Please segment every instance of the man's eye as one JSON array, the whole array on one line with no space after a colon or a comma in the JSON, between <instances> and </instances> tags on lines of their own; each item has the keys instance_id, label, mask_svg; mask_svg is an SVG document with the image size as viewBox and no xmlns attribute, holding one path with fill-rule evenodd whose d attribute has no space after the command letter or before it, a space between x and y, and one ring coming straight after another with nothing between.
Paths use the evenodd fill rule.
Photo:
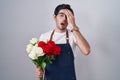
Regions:
<instances>
[{"instance_id":1,"label":"man's eye","mask_svg":"<svg viewBox=\"0 0 120 80\"><path fill-rule=\"evenodd\" d=\"M62 14L59 16L64 17L64 15Z\"/></svg>"}]
</instances>

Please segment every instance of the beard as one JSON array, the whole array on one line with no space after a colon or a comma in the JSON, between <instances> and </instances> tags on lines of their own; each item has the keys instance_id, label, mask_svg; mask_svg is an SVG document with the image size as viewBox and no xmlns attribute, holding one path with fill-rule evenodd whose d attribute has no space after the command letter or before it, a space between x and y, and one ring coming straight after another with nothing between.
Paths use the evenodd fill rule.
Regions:
<instances>
[{"instance_id":1,"label":"beard","mask_svg":"<svg viewBox=\"0 0 120 80\"><path fill-rule=\"evenodd\" d=\"M58 27L58 29L63 30L67 29L65 28L67 27Z\"/></svg>"},{"instance_id":2,"label":"beard","mask_svg":"<svg viewBox=\"0 0 120 80\"><path fill-rule=\"evenodd\" d=\"M65 31L67 27L57 27L59 30L64 31Z\"/></svg>"}]
</instances>

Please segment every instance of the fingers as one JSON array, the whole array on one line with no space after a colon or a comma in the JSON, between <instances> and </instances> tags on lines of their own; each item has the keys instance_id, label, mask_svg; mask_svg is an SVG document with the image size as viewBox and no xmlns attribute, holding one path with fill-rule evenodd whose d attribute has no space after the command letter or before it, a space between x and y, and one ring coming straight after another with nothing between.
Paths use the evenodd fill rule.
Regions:
<instances>
[{"instance_id":1,"label":"fingers","mask_svg":"<svg viewBox=\"0 0 120 80\"><path fill-rule=\"evenodd\" d=\"M68 24L72 27L75 25L75 20L74 16L70 10L66 9L64 9L64 12L67 17Z\"/></svg>"},{"instance_id":2,"label":"fingers","mask_svg":"<svg viewBox=\"0 0 120 80\"><path fill-rule=\"evenodd\" d=\"M69 18L73 18L74 16L70 10L66 9L65 10L66 17L67 15Z\"/></svg>"},{"instance_id":3,"label":"fingers","mask_svg":"<svg viewBox=\"0 0 120 80\"><path fill-rule=\"evenodd\" d=\"M70 10L66 9L65 8L64 12L67 17L68 22L70 20L74 21L72 20L74 20L74 16Z\"/></svg>"},{"instance_id":4,"label":"fingers","mask_svg":"<svg viewBox=\"0 0 120 80\"><path fill-rule=\"evenodd\" d=\"M36 68L36 72L35 73L36 77L41 78L39 77L43 77L44 71L43 72L40 68Z\"/></svg>"}]
</instances>

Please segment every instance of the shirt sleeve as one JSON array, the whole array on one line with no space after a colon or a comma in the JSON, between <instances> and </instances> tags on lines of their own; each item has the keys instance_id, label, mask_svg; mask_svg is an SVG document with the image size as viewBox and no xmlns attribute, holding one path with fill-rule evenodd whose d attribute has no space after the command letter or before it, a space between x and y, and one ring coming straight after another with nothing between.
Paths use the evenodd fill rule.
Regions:
<instances>
[{"instance_id":1,"label":"shirt sleeve","mask_svg":"<svg viewBox=\"0 0 120 80\"><path fill-rule=\"evenodd\" d=\"M46 32L46 33L41 34L39 38L40 41L45 40L49 40L50 36L50 32Z\"/></svg>"},{"instance_id":2,"label":"shirt sleeve","mask_svg":"<svg viewBox=\"0 0 120 80\"><path fill-rule=\"evenodd\" d=\"M76 44L77 41L76 40L75 36L73 34L74 43Z\"/></svg>"},{"instance_id":3,"label":"shirt sleeve","mask_svg":"<svg viewBox=\"0 0 120 80\"><path fill-rule=\"evenodd\" d=\"M39 39L41 42L44 38L43 34L41 34L39 38Z\"/></svg>"}]
</instances>

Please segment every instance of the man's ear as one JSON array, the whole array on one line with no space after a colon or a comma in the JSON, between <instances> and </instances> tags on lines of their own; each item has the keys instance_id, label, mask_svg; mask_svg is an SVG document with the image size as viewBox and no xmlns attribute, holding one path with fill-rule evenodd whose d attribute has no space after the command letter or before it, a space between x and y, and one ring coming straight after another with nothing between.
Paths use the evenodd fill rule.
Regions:
<instances>
[{"instance_id":1,"label":"man's ear","mask_svg":"<svg viewBox=\"0 0 120 80\"><path fill-rule=\"evenodd\" d=\"M53 17L56 22L56 18L57 16L53 14Z\"/></svg>"}]
</instances>

